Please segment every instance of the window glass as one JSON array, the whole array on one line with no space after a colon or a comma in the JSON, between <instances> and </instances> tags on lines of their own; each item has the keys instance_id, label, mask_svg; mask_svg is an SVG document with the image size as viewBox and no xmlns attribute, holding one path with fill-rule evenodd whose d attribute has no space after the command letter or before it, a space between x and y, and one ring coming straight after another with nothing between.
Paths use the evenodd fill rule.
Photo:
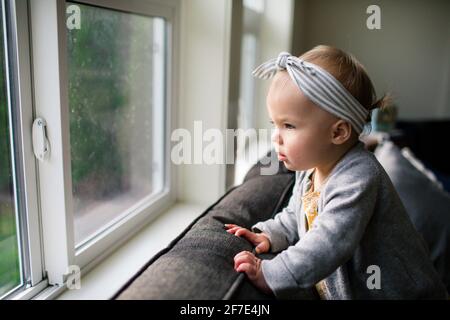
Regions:
<instances>
[{"instance_id":1,"label":"window glass","mask_svg":"<svg viewBox=\"0 0 450 320\"><path fill-rule=\"evenodd\" d=\"M6 62L4 46L3 19L2 7L0 5L0 109L0 297L21 283L19 254L15 204L13 186L13 171L11 157L10 133L8 104L7 99L7 82L5 66Z\"/></svg>"},{"instance_id":2,"label":"window glass","mask_svg":"<svg viewBox=\"0 0 450 320\"><path fill-rule=\"evenodd\" d=\"M75 242L78 246L106 228L132 210L141 201L162 191L164 178L164 91L165 41L166 31L164 18L151 17L86 5L67 3L67 40L70 128L72 186L74 209L74 220Z\"/></svg>"},{"instance_id":3,"label":"window glass","mask_svg":"<svg viewBox=\"0 0 450 320\"><path fill-rule=\"evenodd\" d=\"M258 55L260 43L259 31L264 9L264 0L245 0L243 3L243 30L241 38L241 50L240 57L241 61L240 68L240 92L237 124L239 129L251 130L256 128L256 118L258 101L256 101L257 94L255 85L257 80L251 73L257 66ZM261 146L261 142L254 139L237 139L236 157L234 185L242 184L245 175L254 163L262 156L258 147Z\"/></svg>"}]
</instances>

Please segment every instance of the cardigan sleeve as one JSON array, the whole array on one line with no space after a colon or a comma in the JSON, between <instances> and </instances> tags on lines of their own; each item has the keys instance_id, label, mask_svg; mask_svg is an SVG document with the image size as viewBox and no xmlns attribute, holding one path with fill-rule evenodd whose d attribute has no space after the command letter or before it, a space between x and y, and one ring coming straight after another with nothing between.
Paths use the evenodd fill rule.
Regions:
<instances>
[{"instance_id":1,"label":"cardigan sleeve","mask_svg":"<svg viewBox=\"0 0 450 320\"><path fill-rule=\"evenodd\" d=\"M287 206L280 212L275 215L274 218L262 222L258 222L250 228L254 232L265 232L269 237L271 245L270 246L270 252L274 253L282 251L299 240L298 229L298 224L296 215L296 211L299 183L300 185L300 172L296 172L296 179L292 195Z\"/></svg>"},{"instance_id":2,"label":"cardigan sleeve","mask_svg":"<svg viewBox=\"0 0 450 320\"><path fill-rule=\"evenodd\" d=\"M309 288L332 273L340 266L351 258L361 240L365 230L374 211L377 195L379 176L375 169L367 163L363 165L352 163L348 163L340 168L330 179L322 192L323 200L322 210L316 218L313 226L296 244L289 247L271 260L262 260L262 271L267 283L276 296L297 288Z\"/></svg>"}]
</instances>

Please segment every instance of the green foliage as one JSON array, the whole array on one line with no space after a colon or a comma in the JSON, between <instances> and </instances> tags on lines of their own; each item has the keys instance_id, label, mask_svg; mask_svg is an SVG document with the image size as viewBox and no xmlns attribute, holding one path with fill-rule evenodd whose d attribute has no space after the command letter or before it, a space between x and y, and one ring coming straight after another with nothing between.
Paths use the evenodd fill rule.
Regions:
<instances>
[{"instance_id":1,"label":"green foliage","mask_svg":"<svg viewBox=\"0 0 450 320\"><path fill-rule=\"evenodd\" d=\"M128 100L128 94L121 86L120 80L122 77L120 47L116 40L121 24L121 16L101 9L91 7L87 10L81 10L83 24L81 29L68 30L69 92L71 149L72 165L72 178L75 193L95 191L97 195L109 195L114 192L120 191L122 183L123 169L118 148L116 122Z\"/></svg>"},{"instance_id":2,"label":"green foliage","mask_svg":"<svg viewBox=\"0 0 450 320\"><path fill-rule=\"evenodd\" d=\"M4 62L5 60L3 46L0 51L0 192L10 189L10 174L11 168L10 159L9 138L8 114L6 93L5 70ZM3 33L0 37L1 44L3 44Z\"/></svg>"},{"instance_id":3,"label":"green foliage","mask_svg":"<svg viewBox=\"0 0 450 320\"><path fill-rule=\"evenodd\" d=\"M0 296L19 284L20 280L20 271L17 240L15 217L13 210L13 203L9 198L11 187L11 166L9 142L9 131L5 72L5 57L3 47L3 32L0 32L0 103ZM0 17L0 25L2 25L2 21Z\"/></svg>"},{"instance_id":4,"label":"green foliage","mask_svg":"<svg viewBox=\"0 0 450 320\"><path fill-rule=\"evenodd\" d=\"M18 253L17 238L15 232L15 224L13 212L7 211L0 206L0 283L0 296L2 295L15 286L20 283L20 270Z\"/></svg>"}]
</instances>

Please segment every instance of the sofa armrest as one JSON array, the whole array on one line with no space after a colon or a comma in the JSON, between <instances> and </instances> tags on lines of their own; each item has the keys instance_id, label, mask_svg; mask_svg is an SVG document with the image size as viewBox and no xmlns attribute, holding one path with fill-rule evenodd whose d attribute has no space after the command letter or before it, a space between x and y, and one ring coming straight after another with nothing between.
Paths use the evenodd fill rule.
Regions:
<instances>
[{"instance_id":1,"label":"sofa armrest","mask_svg":"<svg viewBox=\"0 0 450 320\"><path fill-rule=\"evenodd\" d=\"M246 240L227 233L224 228L224 223L234 223L249 228L258 221L269 219L286 205L292 193L295 177L293 172L288 171L283 168L276 175L266 176L260 176L253 171L242 184L231 189L215 203L206 210L167 247L159 253L150 261L123 287L116 294L112 299L222 299L226 298L237 299L273 299L274 296L265 295L259 291L241 274L235 272L233 257L242 250L252 250L252 245ZM257 170L258 164L250 170ZM265 254L264 258L271 258Z\"/></svg>"}]
</instances>

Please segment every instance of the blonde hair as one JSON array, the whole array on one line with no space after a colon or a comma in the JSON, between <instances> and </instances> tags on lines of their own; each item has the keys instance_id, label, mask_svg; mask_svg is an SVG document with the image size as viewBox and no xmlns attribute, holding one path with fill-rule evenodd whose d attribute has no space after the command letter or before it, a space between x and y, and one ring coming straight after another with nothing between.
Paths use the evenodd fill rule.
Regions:
<instances>
[{"instance_id":1,"label":"blonde hair","mask_svg":"<svg viewBox=\"0 0 450 320\"><path fill-rule=\"evenodd\" d=\"M365 108L370 111L379 108L384 108L388 106L392 103L392 99L391 94L386 94L377 100L375 89L363 65L352 55L340 49L331 46L323 45L319 45L301 55L300 58L308 62L313 63L323 68L335 77L361 104ZM369 115L367 121L370 121L370 112Z\"/></svg>"}]
</instances>

